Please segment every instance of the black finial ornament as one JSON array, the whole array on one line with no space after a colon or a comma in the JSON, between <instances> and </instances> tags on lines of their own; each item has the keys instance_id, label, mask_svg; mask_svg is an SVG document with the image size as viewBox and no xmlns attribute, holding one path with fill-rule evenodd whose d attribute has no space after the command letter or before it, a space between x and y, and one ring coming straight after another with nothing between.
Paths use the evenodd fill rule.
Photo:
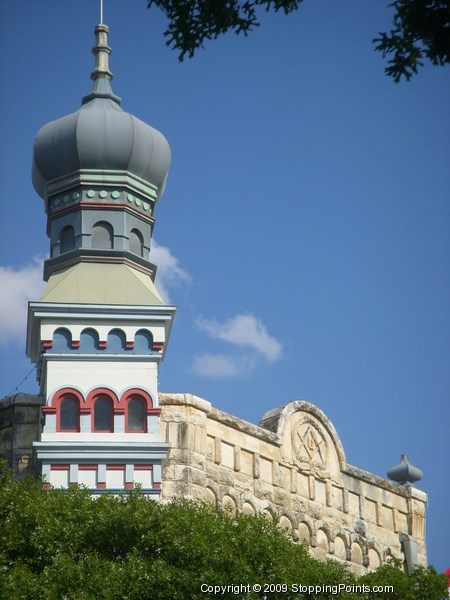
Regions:
<instances>
[{"instance_id":1,"label":"black finial ornament","mask_svg":"<svg viewBox=\"0 0 450 600\"><path fill-rule=\"evenodd\" d=\"M401 455L400 463L390 469L387 473L388 478L392 480L401 485L411 485L415 482L421 480L423 477L423 472L418 468L412 465L407 459L405 455Z\"/></svg>"}]
</instances>

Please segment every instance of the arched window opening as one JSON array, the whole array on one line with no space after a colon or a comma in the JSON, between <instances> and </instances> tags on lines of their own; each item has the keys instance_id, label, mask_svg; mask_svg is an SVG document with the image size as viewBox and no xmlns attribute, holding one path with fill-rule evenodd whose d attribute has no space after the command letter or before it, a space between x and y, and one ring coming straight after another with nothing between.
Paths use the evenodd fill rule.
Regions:
<instances>
[{"instance_id":1,"label":"arched window opening","mask_svg":"<svg viewBox=\"0 0 450 600\"><path fill-rule=\"evenodd\" d=\"M130 399L128 403L127 410L127 431L134 432L146 432L145 421L145 403L143 399L135 397Z\"/></svg>"},{"instance_id":2,"label":"arched window opening","mask_svg":"<svg viewBox=\"0 0 450 600\"><path fill-rule=\"evenodd\" d=\"M92 248L97 249L113 249L113 229L111 225L105 222L98 222L93 226L92 231Z\"/></svg>"},{"instance_id":3,"label":"arched window opening","mask_svg":"<svg viewBox=\"0 0 450 600\"><path fill-rule=\"evenodd\" d=\"M125 351L126 347L126 337L123 331L118 329L114 329L109 332L107 338L107 353L117 354Z\"/></svg>"},{"instance_id":4,"label":"arched window opening","mask_svg":"<svg viewBox=\"0 0 450 600\"><path fill-rule=\"evenodd\" d=\"M100 397L95 401L94 408L94 431L111 432L113 431L112 408L110 400L104 397Z\"/></svg>"},{"instance_id":5,"label":"arched window opening","mask_svg":"<svg viewBox=\"0 0 450 600\"><path fill-rule=\"evenodd\" d=\"M52 353L63 353L71 350L72 338L71 332L64 328L59 328L54 331L53 336L53 342Z\"/></svg>"},{"instance_id":6,"label":"arched window opening","mask_svg":"<svg viewBox=\"0 0 450 600\"><path fill-rule=\"evenodd\" d=\"M129 248L131 252L142 257L144 253L144 243L142 233L136 229L130 230L129 241Z\"/></svg>"},{"instance_id":7,"label":"arched window opening","mask_svg":"<svg viewBox=\"0 0 450 600\"><path fill-rule=\"evenodd\" d=\"M135 335L134 342L135 342L134 346L134 350L135 354L150 354L152 350L153 346L153 338L152 334L148 331L144 330L139 330Z\"/></svg>"},{"instance_id":8,"label":"arched window opening","mask_svg":"<svg viewBox=\"0 0 450 600\"><path fill-rule=\"evenodd\" d=\"M59 421L60 425L59 430L62 431L79 431L78 408L78 404L75 399L70 397L66 397L61 401L60 408Z\"/></svg>"},{"instance_id":9,"label":"arched window opening","mask_svg":"<svg viewBox=\"0 0 450 600\"><path fill-rule=\"evenodd\" d=\"M99 338L98 332L95 330L90 328L82 331L80 337L80 353L93 353L98 350Z\"/></svg>"},{"instance_id":10,"label":"arched window opening","mask_svg":"<svg viewBox=\"0 0 450 600\"><path fill-rule=\"evenodd\" d=\"M60 242L60 254L68 252L75 249L75 237L74 228L71 226L65 226L61 231L59 240Z\"/></svg>"}]
</instances>

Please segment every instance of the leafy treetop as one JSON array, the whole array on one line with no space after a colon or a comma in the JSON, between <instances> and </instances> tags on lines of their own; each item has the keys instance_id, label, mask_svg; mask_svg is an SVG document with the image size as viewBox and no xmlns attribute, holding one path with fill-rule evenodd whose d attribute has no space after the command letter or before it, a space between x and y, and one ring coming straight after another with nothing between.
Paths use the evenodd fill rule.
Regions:
<instances>
[{"instance_id":1,"label":"leafy treetop","mask_svg":"<svg viewBox=\"0 0 450 600\"><path fill-rule=\"evenodd\" d=\"M118 497L106 495L94 500L88 489L43 490L40 483L31 478L15 481L10 471L0 466L0 597L9 599L58 600L95 600L102 598L109 600L192 600L218 597L202 591L201 584L228 586L235 584L301 584L307 586L329 585L329 591L315 594L299 593L289 586L287 592L266 593L250 591L236 595L236 588L229 587L222 598L261 599L266 595L271 600L334 599L336 586L341 584L349 587L338 596L344 600L369 600L373 598L395 600L435 600L445 596L447 583L445 575L437 575L433 568L417 568L411 577L404 573L399 562L386 565L358 579L342 564L332 560L321 562L310 557L305 545L292 543L274 520L268 520L262 516L252 517L241 513L235 516L207 504L178 499L166 504L154 502L137 490ZM394 593L383 595L355 591L353 586L394 585Z\"/></svg>"},{"instance_id":2,"label":"leafy treetop","mask_svg":"<svg viewBox=\"0 0 450 600\"><path fill-rule=\"evenodd\" d=\"M383 57L391 56L384 72L398 83L403 75L408 81L415 74L425 58L435 65L444 65L450 62L450 9L449 0L396 0L388 6L394 8L393 29L388 33L380 31L378 39L374 37L375 49L383 53ZM167 40L166 44L179 52L179 60L183 61L185 56L193 57L197 49L203 46L203 41L214 39L228 31L246 35L253 29L260 25L256 11L260 7L277 12L282 10L286 15L298 9L303 0L147 0L149 9L154 5L160 8L168 18L169 24L164 34Z\"/></svg>"}]
</instances>

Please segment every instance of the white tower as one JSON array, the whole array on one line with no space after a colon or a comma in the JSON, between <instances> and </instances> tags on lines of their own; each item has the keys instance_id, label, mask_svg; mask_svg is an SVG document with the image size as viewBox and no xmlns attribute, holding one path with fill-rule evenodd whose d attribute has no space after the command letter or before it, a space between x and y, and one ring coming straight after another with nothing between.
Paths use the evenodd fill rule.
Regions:
<instances>
[{"instance_id":1,"label":"white tower","mask_svg":"<svg viewBox=\"0 0 450 600\"><path fill-rule=\"evenodd\" d=\"M158 398L158 366L164 355L176 309L165 305L154 284L156 268L149 260L155 205L163 192L170 163L170 147L162 134L119 107L122 100L113 94L108 60L111 50L107 44L108 26L101 24L96 27L95 65L92 90L83 100L80 110L43 126L35 138L33 162L33 185L45 203L50 241L50 258L45 262L44 275L47 285L40 301L29 303L27 342L27 355L37 364L41 393L45 397L40 438L34 445L38 464L48 486L67 487L73 484L85 484L97 494L103 490L118 491L141 484L144 492L159 497L163 464L170 445L161 441Z\"/></svg>"}]
</instances>

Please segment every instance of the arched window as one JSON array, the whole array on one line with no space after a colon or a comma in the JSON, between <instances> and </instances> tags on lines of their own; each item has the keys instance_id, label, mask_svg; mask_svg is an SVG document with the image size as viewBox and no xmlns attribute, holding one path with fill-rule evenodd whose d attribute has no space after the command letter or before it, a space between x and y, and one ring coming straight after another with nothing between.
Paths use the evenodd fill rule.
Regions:
<instances>
[{"instance_id":1,"label":"arched window","mask_svg":"<svg viewBox=\"0 0 450 600\"><path fill-rule=\"evenodd\" d=\"M131 229L129 237L129 248L131 252L140 256L143 257L144 250L144 246L143 237L140 231L136 229Z\"/></svg>"},{"instance_id":2,"label":"arched window","mask_svg":"<svg viewBox=\"0 0 450 600\"><path fill-rule=\"evenodd\" d=\"M67 352L71 350L72 342L72 336L70 331L64 328L59 328L54 331L53 336L53 345L51 349L52 353L63 353Z\"/></svg>"},{"instance_id":3,"label":"arched window","mask_svg":"<svg viewBox=\"0 0 450 600\"><path fill-rule=\"evenodd\" d=\"M94 353L98 350L99 338L98 332L91 328L89 328L82 331L80 337L80 352L85 354Z\"/></svg>"},{"instance_id":4,"label":"arched window","mask_svg":"<svg viewBox=\"0 0 450 600\"><path fill-rule=\"evenodd\" d=\"M79 405L78 401L74 398L69 396L62 399L59 409L59 431L71 431L75 432L79 431Z\"/></svg>"},{"instance_id":5,"label":"arched window","mask_svg":"<svg viewBox=\"0 0 450 600\"><path fill-rule=\"evenodd\" d=\"M123 331L118 329L114 329L109 332L107 338L107 353L118 354L125 351L126 347L126 337Z\"/></svg>"},{"instance_id":6,"label":"arched window","mask_svg":"<svg viewBox=\"0 0 450 600\"><path fill-rule=\"evenodd\" d=\"M111 401L107 398L103 397L100 397L95 400L94 407L94 431L111 432L113 431L113 414Z\"/></svg>"},{"instance_id":7,"label":"arched window","mask_svg":"<svg viewBox=\"0 0 450 600\"><path fill-rule=\"evenodd\" d=\"M113 229L111 225L105 222L98 222L93 226L92 231L92 248L97 249L113 249Z\"/></svg>"},{"instance_id":8,"label":"arched window","mask_svg":"<svg viewBox=\"0 0 450 600\"><path fill-rule=\"evenodd\" d=\"M71 226L65 226L61 231L59 240L60 242L60 254L68 252L75 249L75 239L74 228Z\"/></svg>"},{"instance_id":9,"label":"arched window","mask_svg":"<svg viewBox=\"0 0 450 600\"><path fill-rule=\"evenodd\" d=\"M134 341L134 354L150 354L152 350L153 346L153 336L149 331L145 330L140 330L135 334Z\"/></svg>"},{"instance_id":10,"label":"arched window","mask_svg":"<svg viewBox=\"0 0 450 600\"><path fill-rule=\"evenodd\" d=\"M146 432L146 405L145 401L141 398L137 397L132 397L128 402L126 414L126 431L133 432Z\"/></svg>"}]
</instances>

